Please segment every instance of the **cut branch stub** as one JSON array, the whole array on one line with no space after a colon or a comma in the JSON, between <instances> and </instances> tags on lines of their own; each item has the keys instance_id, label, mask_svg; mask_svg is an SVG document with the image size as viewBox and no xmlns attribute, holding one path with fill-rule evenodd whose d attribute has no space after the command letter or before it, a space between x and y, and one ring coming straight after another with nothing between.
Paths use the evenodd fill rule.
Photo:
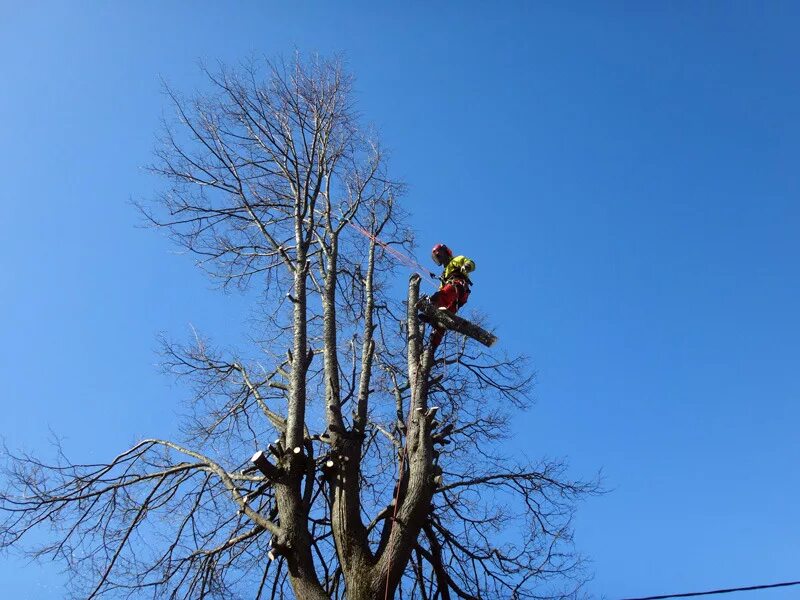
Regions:
<instances>
[{"instance_id":1,"label":"cut branch stub","mask_svg":"<svg viewBox=\"0 0 800 600\"><path fill-rule=\"evenodd\" d=\"M321 470L325 476L330 476L333 472L335 468L336 464L332 458L329 457L323 461L320 466Z\"/></svg>"},{"instance_id":2,"label":"cut branch stub","mask_svg":"<svg viewBox=\"0 0 800 600\"><path fill-rule=\"evenodd\" d=\"M426 317L426 321L435 327L454 331L473 339L490 348L497 341L497 337L490 332L467 320L462 318L447 310L439 309L432 304L429 298L426 296L419 299L415 307Z\"/></svg>"},{"instance_id":3,"label":"cut branch stub","mask_svg":"<svg viewBox=\"0 0 800 600\"><path fill-rule=\"evenodd\" d=\"M281 470L267 459L266 454L262 451L259 450L252 456L251 461L258 470L267 477L273 480L278 479L281 474Z\"/></svg>"}]
</instances>

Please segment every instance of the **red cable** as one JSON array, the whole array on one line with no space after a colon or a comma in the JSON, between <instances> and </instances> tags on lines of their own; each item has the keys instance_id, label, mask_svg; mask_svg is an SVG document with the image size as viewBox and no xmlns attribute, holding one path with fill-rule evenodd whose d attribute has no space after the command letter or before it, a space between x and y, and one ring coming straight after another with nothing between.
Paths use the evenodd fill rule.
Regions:
<instances>
[{"instance_id":1,"label":"red cable","mask_svg":"<svg viewBox=\"0 0 800 600\"><path fill-rule=\"evenodd\" d=\"M390 540L388 549L389 553L387 557L387 571L384 600L389 600L389 583L391 567L391 561L392 557L391 552L392 548L391 543L391 536L396 520L396 516L399 503L399 495L402 477L403 475L403 459L405 455L405 447L399 458L399 474L397 487L394 498L394 508L392 518L392 523L390 527L389 540Z\"/></svg>"},{"instance_id":2,"label":"red cable","mask_svg":"<svg viewBox=\"0 0 800 600\"><path fill-rule=\"evenodd\" d=\"M369 239L375 242L402 264L411 270L418 273L425 281L429 274L424 267L415 260L407 255L392 247L387 243L381 240L375 235L355 223L349 222L348 225Z\"/></svg>"}]
</instances>

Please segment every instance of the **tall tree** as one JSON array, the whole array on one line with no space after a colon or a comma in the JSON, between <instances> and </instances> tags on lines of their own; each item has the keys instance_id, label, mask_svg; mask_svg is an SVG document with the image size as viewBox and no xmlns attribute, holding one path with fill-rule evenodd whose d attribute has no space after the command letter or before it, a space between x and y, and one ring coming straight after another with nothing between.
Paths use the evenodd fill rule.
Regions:
<instances>
[{"instance_id":1,"label":"tall tree","mask_svg":"<svg viewBox=\"0 0 800 600\"><path fill-rule=\"evenodd\" d=\"M0 547L22 547L35 556L52 556L66 562L79 597L128 595L179 598L418 599L567 597L581 587L581 561L571 548L570 521L577 498L597 490L594 483L565 481L562 463L505 456L508 410L525 407L531 378L524 359L493 354L464 336L434 353L415 308L420 295L420 277L412 275L405 298L397 298L395 256L414 245L399 202L404 186L389 176L384 152L374 137L360 125L352 101L352 82L338 61L297 58L289 62L253 63L239 69L205 70L211 91L189 99L167 90L177 118L166 122L153 170L167 182L162 194L142 209L154 225L167 229L221 285L255 288L263 301L258 339L246 355L226 355L198 336L191 345L164 343L165 365L173 372L194 382L195 400L181 440L144 439L104 464L77 464L62 455L51 465L29 455L11 455L0 502ZM46 523L56 525L50 542L27 545L28 533Z\"/></svg>"}]
</instances>

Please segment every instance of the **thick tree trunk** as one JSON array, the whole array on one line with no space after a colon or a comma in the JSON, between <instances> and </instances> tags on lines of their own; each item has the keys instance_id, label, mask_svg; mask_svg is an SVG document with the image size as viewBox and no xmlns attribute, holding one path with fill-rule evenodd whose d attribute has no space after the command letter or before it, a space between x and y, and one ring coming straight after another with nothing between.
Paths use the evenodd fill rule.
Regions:
<instances>
[{"instance_id":1,"label":"thick tree trunk","mask_svg":"<svg viewBox=\"0 0 800 600\"><path fill-rule=\"evenodd\" d=\"M309 266L307 259L307 243L304 238L303 223L300 209L296 207L295 228L295 239L297 246L297 257L294 274L293 321L293 352L290 356L291 368L284 453L279 462L286 475L275 487L275 498L280 520L281 534L276 541L277 551L286 557L290 583L297 598L304 600L322 600L327 596L319 582L315 569L305 507L302 500L301 485L308 458L303 452L295 453L294 448L303 447L305 440L305 422L307 371L313 355L309 352L307 336L307 281Z\"/></svg>"},{"instance_id":2,"label":"thick tree trunk","mask_svg":"<svg viewBox=\"0 0 800 600\"><path fill-rule=\"evenodd\" d=\"M432 348L423 346L421 332L417 318L416 306L419 296L419 276L413 275L409 283L408 306L408 370L411 395L407 421L408 429L403 461L406 467L399 483L403 492L397 495L396 517L386 524L388 528L379 546L375 563L369 583L363 587L364 595L358 596L358 600L378 600L387 597L392 599L426 519L435 487L433 483L433 445L431 436L432 422L435 409L428 409L427 402L429 374L434 361Z\"/></svg>"},{"instance_id":3,"label":"thick tree trunk","mask_svg":"<svg viewBox=\"0 0 800 600\"><path fill-rule=\"evenodd\" d=\"M396 586L390 587L387 594L385 578L380 578L376 580L365 580L354 587L347 588L346 600L384 600L387 598L391 600L395 599Z\"/></svg>"}]
</instances>

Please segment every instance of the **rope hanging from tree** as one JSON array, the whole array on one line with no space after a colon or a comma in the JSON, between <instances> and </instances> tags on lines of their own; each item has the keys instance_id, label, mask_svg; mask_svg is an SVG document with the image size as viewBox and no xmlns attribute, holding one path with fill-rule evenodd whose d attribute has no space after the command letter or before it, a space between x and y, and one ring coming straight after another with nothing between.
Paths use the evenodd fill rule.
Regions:
<instances>
[{"instance_id":1,"label":"rope hanging from tree","mask_svg":"<svg viewBox=\"0 0 800 600\"><path fill-rule=\"evenodd\" d=\"M352 222L348 222L348 225L367 238L373 241L380 246L400 263L412 271L420 275L424 281L429 281L427 277L436 277L424 268L420 263L410 256L393 247L388 243L383 241L376 235L364 228Z\"/></svg>"}]
</instances>

